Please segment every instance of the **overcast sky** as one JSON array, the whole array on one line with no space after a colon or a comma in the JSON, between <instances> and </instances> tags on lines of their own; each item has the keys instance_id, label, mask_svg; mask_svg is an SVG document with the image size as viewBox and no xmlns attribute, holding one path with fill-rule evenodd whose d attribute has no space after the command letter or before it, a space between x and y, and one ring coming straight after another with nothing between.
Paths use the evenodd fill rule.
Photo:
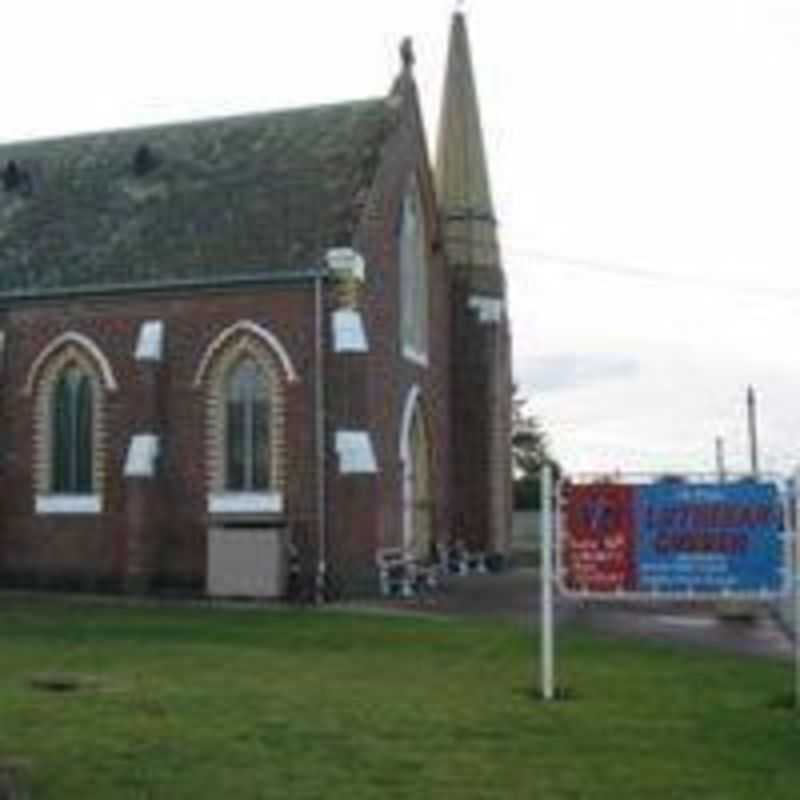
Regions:
<instances>
[{"instance_id":1,"label":"overcast sky","mask_svg":"<svg viewBox=\"0 0 800 800\"><path fill-rule=\"evenodd\" d=\"M572 470L708 470L714 466L714 438L724 435L730 469L747 467L745 389L752 382L759 392L762 459L767 468L786 470L800 462L800 373L795 352L800 343L800 102L800 0L468 0L467 11L510 292L517 382L550 432L556 455ZM398 70L397 44L404 34L414 37L418 79L428 127L434 133L452 0L241 2L124 2L5 0L3 17L1 141L286 107L384 94Z\"/></svg>"}]
</instances>

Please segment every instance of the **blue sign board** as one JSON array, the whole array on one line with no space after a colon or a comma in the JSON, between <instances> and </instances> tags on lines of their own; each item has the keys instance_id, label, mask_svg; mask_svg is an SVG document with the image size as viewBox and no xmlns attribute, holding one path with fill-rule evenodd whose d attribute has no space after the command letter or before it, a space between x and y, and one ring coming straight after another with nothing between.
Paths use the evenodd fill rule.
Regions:
<instances>
[{"instance_id":1,"label":"blue sign board","mask_svg":"<svg viewBox=\"0 0 800 800\"><path fill-rule=\"evenodd\" d=\"M646 592L779 592L782 587L781 568L783 561L783 514L778 490L774 484L746 480L726 484L667 482L636 486L634 503L637 532L634 557L637 589Z\"/></svg>"}]
</instances>

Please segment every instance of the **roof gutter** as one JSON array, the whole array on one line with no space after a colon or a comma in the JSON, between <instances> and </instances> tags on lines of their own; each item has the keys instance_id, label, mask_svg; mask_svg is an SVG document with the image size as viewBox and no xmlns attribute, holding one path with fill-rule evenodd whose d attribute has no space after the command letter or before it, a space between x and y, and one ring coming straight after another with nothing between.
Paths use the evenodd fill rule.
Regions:
<instances>
[{"instance_id":1,"label":"roof gutter","mask_svg":"<svg viewBox=\"0 0 800 800\"><path fill-rule=\"evenodd\" d=\"M71 287L65 287L50 289L35 289L5 292L0 292L0 306L7 306L19 303L27 303L121 296L136 294L161 294L173 292L234 290L244 288L272 285L287 285L309 282L326 277L327 268L311 268L302 270L267 271L255 274L241 275L203 279L170 279L131 283L93 284Z\"/></svg>"},{"instance_id":2,"label":"roof gutter","mask_svg":"<svg viewBox=\"0 0 800 800\"><path fill-rule=\"evenodd\" d=\"M327 579L326 481L326 440L324 375L325 371L324 312L323 284L331 273L327 266L310 269L265 273L211 280L199 280L195 279L160 281L132 284L112 284L101 286L87 286L52 290L0 293L0 309L16 304L107 297L192 291L230 291L250 287L311 283L314 291L314 375L315 393L314 402L316 457L317 564L314 584L314 600L318 603L325 602Z\"/></svg>"}]
</instances>

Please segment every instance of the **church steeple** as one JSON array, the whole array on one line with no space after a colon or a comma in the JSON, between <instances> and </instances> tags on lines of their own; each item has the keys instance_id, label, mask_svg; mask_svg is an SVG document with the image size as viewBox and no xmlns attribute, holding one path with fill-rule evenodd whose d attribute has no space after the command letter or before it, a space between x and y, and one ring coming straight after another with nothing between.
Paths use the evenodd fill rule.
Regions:
<instances>
[{"instance_id":1,"label":"church steeple","mask_svg":"<svg viewBox=\"0 0 800 800\"><path fill-rule=\"evenodd\" d=\"M496 232L496 225L468 36L464 14L458 10L452 17L447 65L440 116L435 171L435 175L447 253L450 263L459 270L475 274L500 270L500 258ZM493 283L479 278L478 283Z\"/></svg>"}]
</instances>

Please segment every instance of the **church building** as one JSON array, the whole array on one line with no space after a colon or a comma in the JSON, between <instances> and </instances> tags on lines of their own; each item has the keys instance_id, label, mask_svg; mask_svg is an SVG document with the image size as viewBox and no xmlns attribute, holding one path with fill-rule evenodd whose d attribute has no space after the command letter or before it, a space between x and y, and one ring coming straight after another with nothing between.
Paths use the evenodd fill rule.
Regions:
<instances>
[{"instance_id":1,"label":"church building","mask_svg":"<svg viewBox=\"0 0 800 800\"><path fill-rule=\"evenodd\" d=\"M290 590L337 596L377 593L386 553L423 570L454 552L504 556L510 537L510 341L502 266L465 18L453 15L435 164L429 164L409 41L401 49L401 70L386 96L337 104L0 146L0 587L139 592L177 590L224 596L283 596Z\"/></svg>"}]
</instances>

